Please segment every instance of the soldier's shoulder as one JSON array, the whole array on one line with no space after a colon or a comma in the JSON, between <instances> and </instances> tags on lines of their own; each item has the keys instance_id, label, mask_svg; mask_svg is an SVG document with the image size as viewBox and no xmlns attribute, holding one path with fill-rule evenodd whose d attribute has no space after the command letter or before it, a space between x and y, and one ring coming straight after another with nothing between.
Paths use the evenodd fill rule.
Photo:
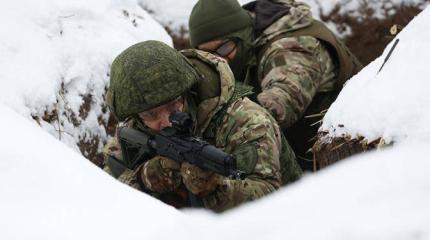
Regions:
<instances>
[{"instance_id":1,"label":"soldier's shoulder","mask_svg":"<svg viewBox=\"0 0 430 240\"><path fill-rule=\"evenodd\" d=\"M263 53L265 56L272 55L275 53L282 53L288 51L289 51L312 52L318 49L321 44L322 44L321 41L314 37L310 36L287 36L280 38L273 42L267 47L265 52Z\"/></svg>"},{"instance_id":2,"label":"soldier's shoulder","mask_svg":"<svg viewBox=\"0 0 430 240\"><path fill-rule=\"evenodd\" d=\"M185 49L187 50L182 50L181 52L193 66L204 78L218 78L219 80L219 71L217 68L217 66L219 62L223 62L224 60L210 53L195 49Z\"/></svg>"},{"instance_id":3,"label":"soldier's shoulder","mask_svg":"<svg viewBox=\"0 0 430 240\"><path fill-rule=\"evenodd\" d=\"M300 59L307 61L309 60L309 57L316 56L321 54L321 52L326 51L322 44L324 44L316 38L311 36L298 36L296 37L284 37L272 42L262 54L259 63L259 70L266 73L273 67L285 65L289 61L300 61ZM269 69L266 67L269 66Z\"/></svg>"},{"instance_id":4,"label":"soldier's shoulder","mask_svg":"<svg viewBox=\"0 0 430 240\"><path fill-rule=\"evenodd\" d=\"M219 74L217 70L213 67L200 59L196 58L189 58L189 60L197 70L203 78L204 79L218 79L219 82Z\"/></svg>"},{"instance_id":5,"label":"soldier's shoulder","mask_svg":"<svg viewBox=\"0 0 430 240\"><path fill-rule=\"evenodd\" d=\"M233 121L245 125L250 125L261 124L268 125L276 124L276 122L270 113L264 108L258 104L252 101L249 98L245 97L236 100L231 104L227 110L227 117L226 121Z\"/></svg>"}]
</instances>

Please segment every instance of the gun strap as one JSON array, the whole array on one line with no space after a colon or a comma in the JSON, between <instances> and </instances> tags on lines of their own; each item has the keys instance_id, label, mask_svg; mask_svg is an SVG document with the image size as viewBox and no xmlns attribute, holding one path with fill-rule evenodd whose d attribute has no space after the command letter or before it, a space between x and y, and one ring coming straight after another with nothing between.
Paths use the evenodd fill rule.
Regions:
<instances>
[{"instance_id":1,"label":"gun strap","mask_svg":"<svg viewBox=\"0 0 430 240\"><path fill-rule=\"evenodd\" d=\"M109 155L106 162L107 165L111 171L114 177L117 178L126 170L127 170L127 168L124 163L123 163L118 159L111 155Z\"/></svg>"}]
</instances>

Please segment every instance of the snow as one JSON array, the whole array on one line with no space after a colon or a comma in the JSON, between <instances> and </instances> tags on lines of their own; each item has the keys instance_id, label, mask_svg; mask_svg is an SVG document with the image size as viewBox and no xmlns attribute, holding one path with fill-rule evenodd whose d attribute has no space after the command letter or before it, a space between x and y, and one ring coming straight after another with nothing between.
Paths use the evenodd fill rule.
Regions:
<instances>
[{"instance_id":1,"label":"snow","mask_svg":"<svg viewBox=\"0 0 430 240\"><path fill-rule=\"evenodd\" d=\"M172 41L163 28L152 19L134 0L94 0L90 2L82 0L72 1L40 0L42 1L21 0L19 1L10 1L2 5L0 36L0 77L2 84L0 91L0 101L29 119L33 116L43 117L46 112L57 111L59 120L48 123L40 119L41 126L75 149L79 140L94 136L98 136L105 140L107 136L105 131L98 121L98 116L107 121L108 115L102 112L103 96L108 79L110 64L116 55L131 44L148 39L157 39L172 45ZM85 95L91 95L91 112L87 118L79 117L79 110ZM73 123L73 118L80 123L77 130Z\"/></svg>"},{"instance_id":2,"label":"snow","mask_svg":"<svg viewBox=\"0 0 430 240\"><path fill-rule=\"evenodd\" d=\"M164 26L167 26L176 32L180 31L181 27L188 29L188 19L193 7L197 2L197 0L156 0L158 1L150 0L138 0L141 5L146 9L150 10L152 16ZM253 0L239 0L238 2L242 5L252 1Z\"/></svg>"},{"instance_id":3,"label":"snow","mask_svg":"<svg viewBox=\"0 0 430 240\"><path fill-rule=\"evenodd\" d=\"M430 195L430 185L429 181L430 163L425 158L430 152L427 144L420 147L414 146L407 146L382 152L365 155L347 160L329 169L324 170L315 175L308 176L298 183L254 204L250 204L229 213L218 219L218 224L213 220L206 223L200 223L204 226L213 226L210 231L217 232L216 236L205 237L205 239L430 239L430 209L426 206ZM196 235L201 235L210 230L202 228Z\"/></svg>"},{"instance_id":4,"label":"snow","mask_svg":"<svg viewBox=\"0 0 430 240\"><path fill-rule=\"evenodd\" d=\"M329 17L325 22L328 26L338 37L343 38L350 36L353 33L349 22L333 22L336 16L345 16L352 17L360 21L368 21L372 19L386 19L396 14L397 10L402 7L416 7L419 9L423 9L429 5L430 1L426 0L368 0L364 1L350 0L304 0L304 2L310 5L313 15L317 19ZM335 13L335 16L330 16Z\"/></svg>"},{"instance_id":5,"label":"snow","mask_svg":"<svg viewBox=\"0 0 430 240\"><path fill-rule=\"evenodd\" d=\"M377 18L384 18L386 11L394 15L393 7L402 5L405 6L419 6L423 8L430 3L426 0L392 0L388 1L374 0L363 1L353 0L295 0L298 2L303 2L308 4L311 8L313 15L316 19L320 19L320 12L325 15L328 15L336 6L340 7L340 13L359 17L361 13L359 10L361 5L365 4L374 11L372 15ZM181 28L188 29L188 18L197 0L138 0L141 5L146 9L150 10L151 15L164 26L167 26L175 32L180 32ZM239 0L238 2L242 5L250 2L253 0ZM348 35L347 31L346 33L342 33L342 35ZM330 29L335 30L334 26Z\"/></svg>"},{"instance_id":6,"label":"snow","mask_svg":"<svg viewBox=\"0 0 430 240\"><path fill-rule=\"evenodd\" d=\"M390 15L395 13L393 8L397 6L418 6L422 8L428 5L429 2L425 0L369 0L365 1L349 0L328 0L324 1L316 0L306 0L303 2L306 2L314 8L319 9L324 15L328 15L331 12L337 7L339 7L339 13L342 14L359 17L361 16L360 7L364 6L372 10L371 16L377 18L385 18L387 13Z\"/></svg>"},{"instance_id":7,"label":"snow","mask_svg":"<svg viewBox=\"0 0 430 240\"><path fill-rule=\"evenodd\" d=\"M430 209L428 203L430 196L430 162L426 159L430 152L429 144L399 147L350 159L315 174L307 176L297 183L263 199L218 216L204 210L191 210L180 212L117 181L41 129L38 125L19 115L1 103L0 110L6 117L0 118L0 131L6 136L1 144L0 165L0 235L3 240L20 239L158 239L222 239L361 239L430 239Z\"/></svg>"},{"instance_id":8,"label":"snow","mask_svg":"<svg viewBox=\"0 0 430 240\"><path fill-rule=\"evenodd\" d=\"M377 73L395 40L388 45L383 54L350 80L349 80L337 99L326 114L321 130L330 132L330 136L341 136L346 133L353 137L362 136L371 141L380 137L388 143L409 141L418 142L430 142L430 112L426 110L430 104L430 96L427 91L430 87L428 79L429 71L428 64L430 33L428 29L430 20L430 7L427 7L421 14L411 21L409 25L395 37L400 41L380 73Z\"/></svg>"},{"instance_id":9,"label":"snow","mask_svg":"<svg viewBox=\"0 0 430 240\"><path fill-rule=\"evenodd\" d=\"M183 218L182 214L170 207L163 204L157 200L125 186L106 174L86 159L48 134L34 123L24 118L0 103L0 110L5 117L0 118L0 128L5 137L1 143L2 149L0 156L0 213L0 238L5 240L14 239L100 239L104 236L108 239L135 239L145 233L138 231L123 231L127 229L139 229L145 226L145 232L150 235L160 231L163 225L171 221L176 222L178 218Z\"/></svg>"},{"instance_id":10,"label":"snow","mask_svg":"<svg viewBox=\"0 0 430 240\"><path fill-rule=\"evenodd\" d=\"M380 136L402 143L381 151L351 158L312 175L308 175L298 182L263 199L219 215L203 210L178 211L113 179L63 142L75 148L77 139L93 134L106 135L97 118L100 114L106 117L102 110L103 93L108 80L109 64L118 53L133 43L147 39L158 39L171 44L171 40L160 26L133 0L62 1L58 0L21 1L3 3L0 18L0 77L2 85L0 89L0 131L4 134L0 144L0 238L5 240L20 239L176 239L340 239L430 239L430 197L429 126L429 113L425 111L429 105L426 64L430 50L428 46L430 11L429 7L398 35L400 43L381 73L376 74L390 47L375 61L350 81L326 116L323 126L334 135L341 131L373 138ZM77 113L86 94L92 94L91 111L86 119L78 118L82 124L74 126L70 116ZM38 125L31 116L41 116L55 108L59 112L60 120L49 123L40 119ZM63 134L60 143L59 132Z\"/></svg>"}]
</instances>

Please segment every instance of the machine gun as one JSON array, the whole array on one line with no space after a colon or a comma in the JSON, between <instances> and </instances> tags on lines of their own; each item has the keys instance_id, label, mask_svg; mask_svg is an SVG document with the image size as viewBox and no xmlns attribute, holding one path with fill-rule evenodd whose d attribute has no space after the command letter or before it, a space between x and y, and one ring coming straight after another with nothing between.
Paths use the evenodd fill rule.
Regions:
<instances>
[{"instance_id":1,"label":"machine gun","mask_svg":"<svg viewBox=\"0 0 430 240\"><path fill-rule=\"evenodd\" d=\"M145 155L158 155L163 156L178 162L178 163L187 162L206 170L212 171L224 176L234 179L241 179L242 172L237 170L236 159L231 155L226 153L198 137L192 136L193 121L188 113L177 112L168 117L173 126L162 129L159 133L152 135L130 128L120 128L118 136L122 151L124 160L129 165L133 165L136 163L141 162Z\"/></svg>"}]
</instances>

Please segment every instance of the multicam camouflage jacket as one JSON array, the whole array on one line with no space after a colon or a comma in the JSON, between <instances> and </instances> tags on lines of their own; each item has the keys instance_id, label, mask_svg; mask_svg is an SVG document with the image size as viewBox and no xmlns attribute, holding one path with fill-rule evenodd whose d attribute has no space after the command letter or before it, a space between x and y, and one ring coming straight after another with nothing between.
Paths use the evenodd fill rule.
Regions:
<instances>
[{"instance_id":1,"label":"multicam camouflage jacket","mask_svg":"<svg viewBox=\"0 0 430 240\"><path fill-rule=\"evenodd\" d=\"M259 13L256 7L246 8L256 20L256 29L262 29L255 43L257 58L257 65L250 73L248 83L254 86L258 93L257 99L260 104L271 112L281 127L285 132L289 142L298 155L303 158L311 158L308 149L312 146L311 139L315 136L318 126L313 124L321 120L322 116L321 112L327 109L336 97L344 82L360 70L362 66L358 61L340 41L321 23L314 20L308 5L290 0L269 0L272 2L289 8L288 14L273 20L263 19L265 15ZM311 115L317 118L303 118ZM301 165L306 169L310 167Z\"/></svg>"},{"instance_id":2,"label":"multicam camouflage jacket","mask_svg":"<svg viewBox=\"0 0 430 240\"><path fill-rule=\"evenodd\" d=\"M301 175L301 170L296 162L294 153L283 137L279 127L271 115L262 107L246 98L239 88L235 85L233 76L226 62L214 55L196 50L189 50L182 52L198 70L202 77L195 91L199 99L196 116L197 126L195 134L203 138L228 153L232 154L236 157L239 170L245 171L246 175L245 179L237 180L223 178L222 183L211 193L202 199L205 207L218 212L261 197L276 190L282 185L297 180ZM137 189L148 192L161 200L177 207L187 207L186 190L184 186L175 193L162 194L152 193L146 189L137 173L140 166L125 170L117 179ZM114 139L104 148L105 156L114 155L120 159L122 158L118 142ZM110 167L105 165L105 170L112 174ZM207 91L212 87L216 85L218 89Z\"/></svg>"}]
</instances>

